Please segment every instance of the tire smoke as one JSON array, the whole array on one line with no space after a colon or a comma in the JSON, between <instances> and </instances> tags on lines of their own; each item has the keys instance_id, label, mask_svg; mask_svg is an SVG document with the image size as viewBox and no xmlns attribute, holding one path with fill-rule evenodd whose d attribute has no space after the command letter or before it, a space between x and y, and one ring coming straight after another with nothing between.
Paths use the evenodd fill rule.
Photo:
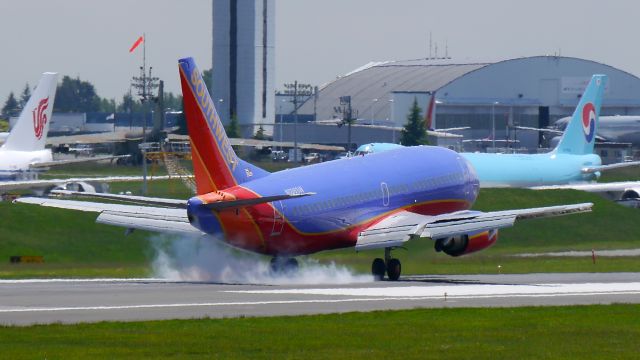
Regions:
<instances>
[{"instance_id":1,"label":"tire smoke","mask_svg":"<svg viewBox=\"0 0 640 360\"><path fill-rule=\"evenodd\" d=\"M159 235L150 239L155 255L152 265L154 277L177 281L192 281L203 282L282 285L289 284L340 284L372 282L374 278L370 275L355 274L348 268L334 264L321 264L316 260L303 257L296 258L300 264L299 270L292 273L273 273L270 268L269 263L270 258L263 256L234 249L218 240L208 237L195 238L185 237L177 239Z\"/></svg>"}]
</instances>

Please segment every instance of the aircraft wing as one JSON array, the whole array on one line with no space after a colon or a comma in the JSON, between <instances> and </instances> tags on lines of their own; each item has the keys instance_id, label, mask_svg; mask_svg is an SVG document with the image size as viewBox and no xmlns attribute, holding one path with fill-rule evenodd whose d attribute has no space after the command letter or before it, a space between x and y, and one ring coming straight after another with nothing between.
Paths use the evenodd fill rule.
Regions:
<instances>
[{"instance_id":1,"label":"aircraft wing","mask_svg":"<svg viewBox=\"0 0 640 360\"><path fill-rule=\"evenodd\" d=\"M191 225L187 218L187 213L185 209L156 207L90 202L44 198L28 197L23 197L13 201L19 203L34 204L43 206L82 211L99 213L97 220L98 223L118 226L133 229L179 234L202 235L203 233Z\"/></svg>"},{"instance_id":2,"label":"aircraft wing","mask_svg":"<svg viewBox=\"0 0 640 360\"><path fill-rule=\"evenodd\" d=\"M55 179L29 180L21 180L0 182L0 193L16 190L46 188L69 183L74 183L85 182L90 183L131 182L138 182L143 181L143 176L112 176L110 177L95 177L77 178ZM158 176L148 177L148 180L163 180L179 178L178 176L166 176Z\"/></svg>"},{"instance_id":3,"label":"aircraft wing","mask_svg":"<svg viewBox=\"0 0 640 360\"><path fill-rule=\"evenodd\" d=\"M595 183L583 183L560 185L540 186L532 187L529 189L538 190L570 189L583 191L596 193L619 192L623 192L629 189L636 188L640 188L640 181L628 181L626 182Z\"/></svg>"},{"instance_id":4,"label":"aircraft wing","mask_svg":"<svg viewBox=\"0 0 640 360\"><path fill-rule=\"evenodd\" d=\"M513 128L520 130L539 131L537 132L549 133L561 136L564 132L563 130L544 128L527 127L523 126L513 126ZM597 135L595 135L596 139L602 141L607 141L607 139L601 136Z\"/></svg>"},{"instance_id":5,"label":"aircraft wing","mask_svg":"<svg viewBox=\"0 0 640 360\"><path fill-rule=\"evenodd\" d=\"M513 126L513 128L520 130L525 130L543 132L551 133L553 134L560 135L564 134L562 130L543 128L528 127L522 126Z\"/></svg>"},{"instance_id":6,"label":"aircraft wing","mask_svg":"<svg viewBox=\"0 0 640 360\"><path fill-rule=\"evenodd\" d=\"M597 166L591 167L586 167L582 169L581 170L582 173L587 173L585 174L599 172L615 169L633 166L640 166L640 161L633 161L631 162L624 162L606 165Z\"/></svg>"},{"instance_id":7,"label":"aircraft wing","mask_svg":"<svg viewBox=\"0 0 640 360\"><path fill-rule=\"evenodd\" d=\"M48 162L41 162L30 164L30 168L34 169L41 168L64 165L80 163L101 161L104 160L114 160L122 158L127 158L131 155L118 155L116 156L101 156L82 158L52 161Z\"/></svg>"},{"instance_id":8,"label":"aircraft wing","mask_svg":"<svg viewBox=\"0 0 640 360\"><path fill-rule=\"evenodd\" d=\"M513 226L516 220L558 216L591 211L592 203L581 203L583 204L567 205L490 212L468 211L463 211L433 216L422 215L405 211L393 214L359 233L356 245L356 251L362 250L401 246L410 239L425 238L437 239L476 232L496 229Z\"/></svg>"},{"instance_id":9,"label":"aircraft wing","mask_svg":"<svg viewBox=\"0 0 640 360\"><path fill-rule=\"evenodd\" d=\"M459 134L454 134L449 132L437 130L428 130L426 131L428 135L440 138L461 138L464 136Z\"/></svg>"}]
</instances>

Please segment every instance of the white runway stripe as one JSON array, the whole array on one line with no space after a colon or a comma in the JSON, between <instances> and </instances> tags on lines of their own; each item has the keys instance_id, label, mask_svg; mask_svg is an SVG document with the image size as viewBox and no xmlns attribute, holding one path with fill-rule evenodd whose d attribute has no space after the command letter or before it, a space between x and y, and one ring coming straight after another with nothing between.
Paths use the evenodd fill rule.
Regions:
<instances>
[{"instance_id":1,"label":"white runway stripe","mask_svg":"<svg viewBox=\"0 0 640 360\"><path fill-rule=\"evenodd\" d=\"M534 295L549 296L583 294L632 293L640 293L640 281L631 283L602 283L558 284L510 285L464 285L430 286L386 287L364 288L338 288L316 289L295 289L261 290L229 291L227 292L235 292L259 294L294 294L340 296L391 297L436 297L443 296L446 292L448 297L466 297L526 295L530 296Z\"/></svg>"},{"instance_id":2,"label":"white runway stripe","mask_svg":"<svg viewBox=\"0 0 640 360\"><path fill-rule=\"evenodd\" d=\"M170 280L157 278L99 278L77 279L66 279L62 278L60 279L0 279L0 285L5 284L25 284L60 283L96 283L100 282L107 283L116 283L139 282L175 282Z\"/></svg>"},{"instance_id":3,"label":"white runway stripe","mask_svg":"<svg viewBox=\"0 0 640 360\"><path fill-rule=\"evenodd\" d=\"M167 308L245 306L276 305L349 303L362 302L397 301L445 300L445 293L448 300L463 299L507 298L581 296L606 295L640 295L640 283L586 283L582 284L552 284L530 285L463 285L441 286L385 287L379 288L313 289L265 290L237 291L224 291L231 293L268 294L288 294L324 296L346 296L340 299L330 298L321 298L290 300L186 303L122 305L115 306L103 305L93 306L47 307L38 306L30 307L17 306L7 307L0 307L0 313L55 312L90 311L100 311L134 309L147 310Z\"/></svg>"}]
</instances>

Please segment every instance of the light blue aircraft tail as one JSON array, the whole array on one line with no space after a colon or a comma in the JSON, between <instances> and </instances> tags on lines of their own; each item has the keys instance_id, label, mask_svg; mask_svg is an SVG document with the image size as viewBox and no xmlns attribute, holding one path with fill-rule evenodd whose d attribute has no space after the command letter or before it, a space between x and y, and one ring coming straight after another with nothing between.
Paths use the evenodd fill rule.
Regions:
<instances>
[{"instance_id":1,"label":"light blue aircraft tail","mask_svg":"<svg viewBox=\"0 0 640 360\"><path fill-rule=\"evenodd\" d=\"M607 80L607 75L593 75L581 99L554 152L578 155L590 154L593 153L603 93Z\"/></svg>"}]
</instances>

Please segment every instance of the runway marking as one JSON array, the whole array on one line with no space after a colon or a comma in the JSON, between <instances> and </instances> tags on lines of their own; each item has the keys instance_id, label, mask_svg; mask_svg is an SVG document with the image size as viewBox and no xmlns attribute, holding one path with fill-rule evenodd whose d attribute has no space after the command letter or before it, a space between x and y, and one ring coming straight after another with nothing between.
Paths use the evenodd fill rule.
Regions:
<instances>
[{"instance_id":1,"label":"runway marking","mask_svg":"<svg viewBox=\"0 0 640 360\"><path fill-rule=\"evenodd\" d=\"M100 282L109 283L142 282L178 282L170 280L159 278L98 278L76 279L69 279L61 278L59 279L12 279L10 280L0 279L0 284L25 284L56 283L96 283Z\"/></svg>"},{"instance_id":2,"label":"runway marking","mask_svg":"<svg viewBox=\"0 0 640 360\"><path fill-rule=\"evenodd\" d=\"M0 309L0 313L33 312L47 312L89 310L111 310L134 309L172 308L181 307L205 307L228 306L276 305L281 304L283 305L294 304L323 303L365 302L395 300L403 300L395 297L393 298L363 298L341 299L325 299L303 300L286 300L243 302L198 303L170 304L151 304L133 305L111 306L89 306L67 307L50 307L28 308L29 307L20 308ZM411 297L404 300L420 300L420 298ZM426 297L423 299L431 299Z\"/></svg>"},{"instance_id":3,"label":"runway marking","mask_svg":"<svg viewBox=\"0 0 640 360\"><path fill-rule=\"evenodd\" d=\"M549 284L527 285L464 285L442 286L387 287L383 288L323 289L258 290L240 291L223 291L233 293L270 294L293 294L347 296L356 296L351 298L335 299L281 300L259 301L219 302L129 305L109 306L41 307L24 307L0 308L0 313L53 312L76 311L93 311L139 309L151 309L189 307L257 306L262 305L321 304L359 302L368 302L438 300L473 299L527 297L553 297L607 295L633 295L640 294L640 283L587 283L583 284Z\"/></svg>"},{"instance_id":4,"label":"runway marking","mask_svg":"<svg viewBox=\"0 0 640 360\"><path fill-rule=\"evenodd\" d=\"M244 306L263 305L289 305L294 304L327 303L370 302L399 301L398 300L412 301L425 300L441 300L445 297L441 294L436 296L413 297L377 297L342 299L291 300L271 301L241 302L201 303L169 304L153 304L110 306L89 306L67 307L49 307L0 309L0 313L52 312L77 311L143 309L194 307ZM490 298L513 297L536 297L559 296L572 296L601 295L604 293L597 293L570 293L550 295L546 294L528 295L530 294L498 295L460 296L451 296L447 295L447 300L442 301L450 301L456 299L473 299ZM640 294L638 291L624 292L606 293L612 295L627 295Z\"/></svg>"},{"instance_id":5,"label":"runway marking","mask_svg":"<svg viewBox=\"0 0 640 360\"><path fill-rule=\"evenodd\" d=\"M337 288L315 289L285 289L263 290L230 290L225 292L236 293L267 294L294 294L340 296L391 297L437 297L447 293L448 297L512 296L517 295L533 296L537 295L544 296L562 296L570 294L600 294L624 292L629 293L640 293L640 282L632 282L630 283L593 283L571 284L542 284L520 285L470 285L428 286L385 287L367 288Z\"/></svg>"}]
</instances>

